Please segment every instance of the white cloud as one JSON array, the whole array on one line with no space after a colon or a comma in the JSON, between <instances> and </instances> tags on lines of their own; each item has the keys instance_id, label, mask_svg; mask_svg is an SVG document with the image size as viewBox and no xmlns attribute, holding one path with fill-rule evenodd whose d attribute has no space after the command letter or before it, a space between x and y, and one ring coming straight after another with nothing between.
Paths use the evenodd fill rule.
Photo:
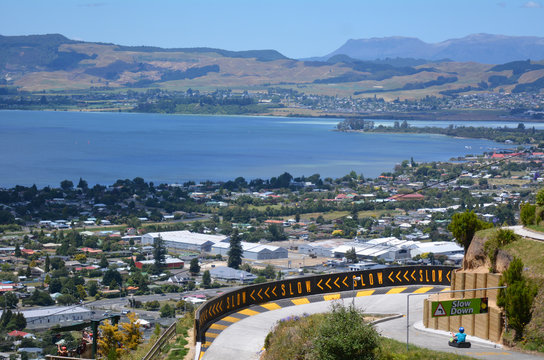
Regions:
<instances>
[{"instance_id":1,"label":"white cloud","mask_svg":"<svg viewBox=\"0 0 544 360\"><path fill-rule=\"evenodd\" d=\"M539 2L533 1L528 1L521 6L524 8L542 8L542 6Z\"/></svg>"}]
</instances>

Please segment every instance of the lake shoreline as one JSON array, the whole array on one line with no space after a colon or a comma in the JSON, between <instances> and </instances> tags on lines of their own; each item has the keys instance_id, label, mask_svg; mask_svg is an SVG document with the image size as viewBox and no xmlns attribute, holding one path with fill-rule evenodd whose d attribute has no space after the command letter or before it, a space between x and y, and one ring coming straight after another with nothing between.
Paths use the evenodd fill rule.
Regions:
<instances>
[{"instance_id":1,"label":"lake shoreline","mask_svg":"<svg viewBox=\"0 0 544 360\"><path fill-rule=\"evenodd\" d=\"M307 113L303 113L291 112L287 113L276 111L261 113L229 114L213 113L205 114L183 113L143 112L134 111L131 109L109 108L97 109L60 109L47 108L45 109L0 109L0 112L5 111L28 111L92 113L125 113L148 114L175 115L204 116L230 116L255 117L307 118L332 119L355 119L391 121L401 120L412 121L427 121L446 122L450 121L463 122L477 121L494 122L512 122L535 123L544 123L543 119L523 118L509 115L497 110L478 110L475 112L461 110L457 111L417 112L398 113L394 112L386 113L370 113L352 114L330 113L324 114L314 111ZM281 108L277 109L297 111L301 109Z\"/></svg>"}]
</instances>

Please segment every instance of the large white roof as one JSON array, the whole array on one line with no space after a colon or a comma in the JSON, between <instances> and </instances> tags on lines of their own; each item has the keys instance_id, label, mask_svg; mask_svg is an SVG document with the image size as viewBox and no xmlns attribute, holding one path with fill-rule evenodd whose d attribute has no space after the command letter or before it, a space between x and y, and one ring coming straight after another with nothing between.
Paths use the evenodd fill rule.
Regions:
<instances>
[{"instance_id":1,"label":"large white roof","mask_svg":"<svg viewBox=\"0 0 544 360\"><path fill-rule=\"evenodd\" d=\"M224 235L215 235L195 233L185 230L180 231L158 232L150 233L146 234L155 238L161 237L163 241L167 241L185 243L197 244L201 245L207 242L217 243L225 241L229 238Z\"/></svg>"},{"instance_id":2,"label":"large white roof","mask_svg":"<svg viewBox=\"0 0 544 360\"><path fill-rule=\"evenodd\" d=\"M258 252L264 251L268 251L272 252L277 251L282 248L277 246L261 244L257 243L241 242L242 249L245 251ZM222 243L217 243L212 246L215 248L229 249L230 245L228 242L224 242Z\"/></svg>"},{"instance_id":3,"label":"large white roof","mask_svg":"<svg viewBox=\"0 0 544 360\"><path fill-rule=\"evenodd\" d=\"M464 251L464 248L453 242L441 241L439 242L417 242L417 247L411 251L411 255L415 256L419 254L430 252L437 254L455 252L459 252Z\"/></svg>"},{"instance_id":4,"label":"large white roof","mask_svg":"<svg viewBox=\"0 0 544 360\"><path fill-rule=\"evenodd\" d=\"M82 306L53 306L51 307L41 307L36 309L22 310L21 311L27 320L38 317L45 317L53 315L62 315L86 312L92 311Z\"/></svg>"}]
</instances>

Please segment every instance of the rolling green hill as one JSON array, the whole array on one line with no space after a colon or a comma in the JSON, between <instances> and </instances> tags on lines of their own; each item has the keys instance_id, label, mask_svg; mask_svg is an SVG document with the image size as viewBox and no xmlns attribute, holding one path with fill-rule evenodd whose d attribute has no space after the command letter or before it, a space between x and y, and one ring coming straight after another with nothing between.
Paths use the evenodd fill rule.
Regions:
<instances>
[{"instance_id":1,"label":"rolling green hill","mask_svg":"<svg viewBox=\"0 0 544 360\"><path fill-rule=\"evenodd\" d=\"M57 90L71 90L97 88L129 88L133 89L160 88L170 90L186 90L190 88L205 91L220 89L229 89L241 91L261 91L271 87L282 87L308 94L371 97L375 95L388 99L420 98L429 95L448 96L485 91L510 91L514 92L537 91L544 87L544 65L528 61L519 61L496 66L476 63L442 61L427 63L415 59L393 62L356 60L344 55L337 55L325 61L300 61L287 58L275 50L232 51L209 48L190 48L166 49L145 46L137 47L75 41L58 34L24 36L0 36L0 86L9 86L28 91Z\"/></svg>"}]
</instances>

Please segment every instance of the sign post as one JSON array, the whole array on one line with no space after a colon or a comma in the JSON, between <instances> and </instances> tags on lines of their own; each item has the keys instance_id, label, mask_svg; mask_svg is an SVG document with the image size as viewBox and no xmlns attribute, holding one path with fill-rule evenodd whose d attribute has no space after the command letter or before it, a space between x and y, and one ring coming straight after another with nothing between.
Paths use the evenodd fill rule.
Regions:
<instances>
[{"instance_id":1,"label":"sign post","mask_svg":"<svg viewBox=\"0 0 544 360\"><path fill-rule=\"evenodd\" d=\"M437 317L479 314L483 314L488 312L488 298L474 298L472 299L466 299L443 301L438 301L432 302L431 307L432 313L432 317Z\"/></svg>"},{"instance_id":2,"label":"sign post","mask_svg":"<svg viewBox=\"0 0 544 360\"><path fill-rule=\"evenodd\" d=\"M407 352L409 349L409 344L410 314L410 296L416 296L429 295L427 294L413 293L407 295L406 326L406 346ZM454 302L452 301L437 301L435 306L435 302L432 303L432 308L433 318L436 312L437 316L446 316L442 315L442 311L447 314L447 311L444 305L440 305L440 310L438 304L441 303ZM454 293L472 291L503 289L507 286L500 286L498 287L493 287L470 289L455 290L441 291L438 296L442 293ZM479 312L474 314L488 313L488 307L487 298L480 298L480 303ZM455 309L467 308L465 307L457 307L461 304L456 304ZM467 299L458 301L462 302L475 299ZM449 308L451 312L451 303ZM458 315L464 315L462 314L455 314Z\"/></svg>"}]
</instances>

